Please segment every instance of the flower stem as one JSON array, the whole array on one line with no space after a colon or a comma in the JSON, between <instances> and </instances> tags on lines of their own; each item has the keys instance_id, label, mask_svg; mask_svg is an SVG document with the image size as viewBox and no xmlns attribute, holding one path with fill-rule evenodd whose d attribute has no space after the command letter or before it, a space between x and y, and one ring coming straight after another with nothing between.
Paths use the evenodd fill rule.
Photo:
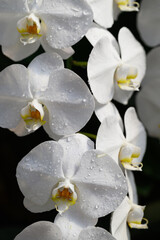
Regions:
<instances>
[{"instance_id":1,"label":"flower stem","mask_svg":"<svg viewBox=\"0 0 160 240\"><path fill-rule=\"evenodd\" d=\"M75 66L82 67L82 68L86 68L87 66L87 62L85 61L80 61L72 60L72 64Z\"/></svg>"},{"instance_id":2,"label":"flower stem","mask_svg":"<svg viewBox=\"0 0 160 240\"><path fill-rule=\"evenodd\" d=\"M93 134L84 132L79 132L82 134L86 136L95 140L96 140L96 138L97 136Z\"/></svg>"}]
</instances>

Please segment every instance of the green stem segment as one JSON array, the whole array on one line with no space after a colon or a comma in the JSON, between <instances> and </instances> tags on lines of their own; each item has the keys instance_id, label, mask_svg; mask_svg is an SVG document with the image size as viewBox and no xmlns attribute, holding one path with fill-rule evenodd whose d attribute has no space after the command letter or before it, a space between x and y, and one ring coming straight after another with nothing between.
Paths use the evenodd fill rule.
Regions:
<instances>
[{"instance_id":1,"label":"green stem segment","mask_svg":"<svg viewBox=\"0 0 160 240\"><path fill-rule=\"evenodd\" d=\"M86 68L87 66L87 62L85 61L78 61L72 60L72 64L75 66L82 67L82 68Z\"/></svg>"},{"instance_id":2,"label":"green stem segment","mask_svg":"<svg viewBox=\"0 0 160 240\"><path fill-rule=\"evenodd\" d=\"M86 136L95 140L96 140L96 138L97 136L93 134L84 132L79 132L82 134Z\"/></svg>"}]
</instances>

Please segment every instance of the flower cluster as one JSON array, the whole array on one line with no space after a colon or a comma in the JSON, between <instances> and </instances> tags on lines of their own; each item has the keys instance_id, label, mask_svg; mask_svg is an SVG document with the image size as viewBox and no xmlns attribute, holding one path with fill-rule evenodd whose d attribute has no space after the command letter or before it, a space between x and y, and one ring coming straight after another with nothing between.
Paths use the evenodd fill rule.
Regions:
<instances>
[{"instance_id":1,"label":"flower cluster","mask_svg":"<svg viewBox=\"0 0 160 240\"><path fill-rule=\"evenodd\" d=\"M17 183L24 197L24 207L35 214L56 209L58 213L53 222L43 221L33 223L16 236L15 240L116 240L130 240L129 228L147 229L148 220L144 218L144 206L139 205L133 171L142 171L142 161L145 153L147 136L143 124L137 116L136 109L132 106L126 109L124 116L124 121L114 103L118 102L126 107L132 95L139 91L142 82L142 90L137 95L136 101L139 115L152 136L159 136L158 127L160 130L159 113L159 104L158 85L159 67L152 64L160 58L159 48L148 54L148 68L146 72L146 56L144 48L127 27L123 27L119 30L118 40L106 29L112 27L120 12L139 12L139 3L131 0L0 0L0 42L3 54L15 61L19 61L31 55L42 45L45 52L35 57L27 67L19 63L13 64L0 71L0 126L10 130L20 137L33 133L42 126L51 140L43 142L30 151L18 164L16 171ZM88 85L74 72L66 67L63 60L68 58L74 54L74 44L80 41L84 35L92 46L92 50L89 56L86 72L88 76ZM94 146L94 142L88 137L94 135L80 132L89 121L94 111L100 122ZM150 43L151 37L146 37L148 33L145 29L147 22L145 16L150 1L146 0L142 4L142 10L138 15L138 26L143 37ZM99 218L107 215L112 212L110 233L103 228L95 227ZM157 34L152 45L159 44ZM149 119L157 113L154 123ZM156 80L154 84L150 82L151 75ZM152 91L147 90L153 84ZM142 81L146 73L145 81ZM145 111L150 107L150 111Z\"/></svg>"}]
</instances>

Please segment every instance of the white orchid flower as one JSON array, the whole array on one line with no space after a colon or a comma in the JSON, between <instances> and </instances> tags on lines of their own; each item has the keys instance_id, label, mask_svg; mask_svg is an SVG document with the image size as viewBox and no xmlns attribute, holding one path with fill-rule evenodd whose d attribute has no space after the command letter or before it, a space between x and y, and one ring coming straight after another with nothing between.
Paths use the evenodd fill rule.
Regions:
<instances>
[{"instance_id":1,"label":"white orchid flower","mask_svg":"<svg viewBox=\"0 0 160 240\"><path fill-rule=\"evenodd\" d=\"M137 26L140 34L144 42L149 46L153 47L160 44L160 24L159 26L160 17L159 13L160 1L158 0L143 0L141 4L141 11L138 13L137 18Z\"/></svg>"},{"instance_id":2,"label":"white orchid flower","mask_svg":"<svg viewBox=\"0 0 160 240\"><path fill-rule=\"evenodd\" d=\"M160 59L160 47L159 47L150 51L148 55L147 56L147 69L141 91L137 94L136 99L136 104L138 113L140 118L144 124L147 130L149 135L152 137L160 138L160 96L159 92L160 86L160 77L159 79L160 73L159 65Z\"/></svg>"},{"instance_id":3,"label":"white orchid flower","mask_svg":"<svg viewBox=\"0 0 160 240\"><path fill-rule=\"evenodd\" d=\"M34 131L43 125L47 133L52 137L58 139L60 136L72 134L78 131L87 123L93 112L94 108L94 100L87 86L81 78L73 72L67 69L64 69L64 65L61 57L55 53L45 53L35 58L26 69L23 65L17 64L12 65L3 70L0 74L0 111L4 113L0 115L0 127L7 128L15 132L18 136L23 136Z\"/></svg>"},{"instance_id":4,"label":"white orchid flower","mask_svg":"<svg viewBox=\"0 0 160 240\"><path fill-rule=\"evenodd\" d=\"M33 223L33 224L27 227L19 234L18 234L14 240L60 240L69 240L67 239L74 240L84 240L88 239L93 240L115 240L115 239L109 232L104 229L97 227L89 227L81 231L78 237L73 235L73 236L65 238L63 237L63 233L61 229L63 226L59 227L54 223L49 222L45 221L41 221L39 222ZM68 230L70 229L65 229Z\"/></svg>"},{"instance_id":5,"label":"white orchid flower","mask_svg":"<svg viewBox=\"0 0 160 240\"><path fill-rule=\"evenodd\" d=\"M142 206L138 205L137 194L135 182L133 174L130 170L126 172L128 182L129 196L130 197L125 197L125 198L121 204L114 212L112 215L111 222L111 232L114 237L118 240L130 240L130 235L129 231L128 226L131 228L143 229L147 229L148 220L143 217L144 216L144 212L145 206Z\"/></svg>"},{"instance_id":6,"label":"white orchid flower","mask_svg":"<svg viewBox=\"0 0 160 240\"><path fill-rule=\"evenodd\" d=\"M98 131L97 135L96 144L96 148L108 154L115 160L117 164L120 162L124 168L131 170L142 170L142 166L143 166L141 162L146 148L146 133L144 128L142 124L137 117L134 107L130 107L126 112L124 118L124 123L125 127L126 137L124 136L122 128L117 117L113 115L105 119L101 124Z\"/></svg>"},{"instance_id":7,"label":"white orchid flower","mask_svg":"<svg viewBox=\"0 0 160 240\"><path fill-rule=\"evenodd\" d=\"M104 216L115 210L125 197L127 191L126 180L119 166L108 155L102 156L102 151L93 150L93 142L82 134L76 134L60 139L58 142L50 141L45 142L39 145L26 155L18 165L17 170L17 178L20 189L25 197L24 204L27 209L33 212L41 212L50 210L56 208L61 213L62 213L71 208L73 205L85 214L93 218Z\"/></svg>"},{"instance_id":8,"label":"white orchid flower","mask_svg":"<svg viewBox=\"0 0 160 240\"><path fill-rule=\"evenodd\" d=\"M133 93L133 92L138 90L145 73L146 64L145 63L145 53L143 48L139 42L135 39L130 30L125 27L120 29L118 37L119 43L119 47L114 37L109 36L112 34L107 33L106 36L101 38L95 45L90 55L88 62L88 73L89 83L92 91L96 99L99 103L104 104L112 100L112 98L121 103L127 104L129 99ZM94 41L92 38L93 44L96 42L96 38ZM102 35L105 33L103 31Z\"/></svg>"},{"instance_id":9,"label":"white orchid flower","mask_svg":"<svg viewBox=\"0 0 160 240\"><path fill-rule=\"evenodd\" d=\"M93 18L92 15L92 10L84 0L64 0L60 1L54 0L11 0L0 0L0 28L1 32L0 37L0 43L2 46L2 50L5 55L14 60L18 61L29 56L37 50L41 44L45 51L55 51L59 53L63 58L67 58L74 53L74 52L71 46L80 40L89 28Z\"/></svg>"},{"instance_id":10,"label":"white orchid flower","mask_svg":"<svg viewBox=\"0 0 160 240\"><path fill-rule=\"evenodd\" d=\"M114 20L116 20L117 19L119 14L123 11L131 12L132 11L138 11L139 9L139 3L133 0L87 0L88 4L91 6L93 13L93 17L95 22L105 28L109 28L113 26Z\"/></svg>"}]
</instances>

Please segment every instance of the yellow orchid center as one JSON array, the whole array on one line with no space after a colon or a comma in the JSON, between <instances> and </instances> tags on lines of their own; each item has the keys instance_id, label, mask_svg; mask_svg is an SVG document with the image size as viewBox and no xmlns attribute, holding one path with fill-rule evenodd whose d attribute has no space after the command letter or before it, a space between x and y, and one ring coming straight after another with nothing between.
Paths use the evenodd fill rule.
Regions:
<instances>
[{"instance_id":1,"label":"yellow orchid center","mask_svg":"<svg viewBox=\"0 0 160 240\"><path fill-rule=\"evenodd\" d=\"M58 212L59 211L61 213L67 210L70 206L75 204L77 199L77 193L75 191L75 186L72 184L71 184L69 180L65 180L64 182L59 182L58 187L53 189L52 194L52 199L56 204L55 206Z\"/></svg>"},{"instance_id":2,"label":"yellow orchid center","mask_svg":"<svg viewBox=\"0 0 160 240\"><path fill-rule=\"evenodd\" d=\"M39 120L37 119L41 120L40 112L36 109L32 110L30 108L30 115L32 119L34 119Z\"/></svg>"},{"instance_id":3,"label":"yellow orchid center","mask_svg":"<svg viewBox=\"0 0 160 240\"><path fill-rule=\"evenodd\" d=\"M21 116L24 121L26 125L26 129L29 131L32 131L37 129L41 126L45 124L46 121L43 120L44 116L44 106L42 106L42 104L37 101L39 100L34 99L33 101L28 103L28 105L21 110Z\"/></svg>"},{"instance_id":4,"label":"yellow orchid center","mask_svg":"<svg viewBox=\"0 0 160 240\"><path fill-rule=\"evenodd\" d=\"M131 0L115 0L115 2L116 2L118 6L121 11L137 11L139 10L139 6L140 6L138 2L135 2Z\"/></svg>"},{"instance_id":5,"label":"yellow orchid center","mask_svg":"<svg viewBox=\"0 0 160 240\"><path fill-rule=\"evenodd\" d=\"M58 191L55 197L52 197L54 200L56 196L57 199L58 198L63 199L61 200L65 200L72 201L73 193L70 189L66 188L62 188L61 191L59 188Z\"/></svg>"},{"instance_id":6,"label":"yellow orchid center","mask_svg":"<svg viewBox=\"0 0 160 240\"><path fill-rule=\"evenodd\" d=\"M121 147L119 154L119 159L124 168L132 170L137 170L141 171L143 166L143 164L142 163L138 161L138 159L140 155L141 149L137 146L130 144L125 144L125 145Z\"/></svg>"},{"instance_id":7,"label":"yellow orchid center","mask_svg":"<svg viewBox=\"0 0 160 240\"><path fill-rule=\"evenodd\" d=\"M115 80L120 88L123 90L133 91L134 90L138 90L140 83L137 81L138 71L136 67L132 67L126 64L122 64L121 66L117 67L116 71L115 72Z\"/></svg>"},{"instance_id":8,"label":"yellow orchid center","mask_svg":"<svg viewBox=\"0 0 160 240\"><path fill-rule=\"evenodd\" d=\"M17 29L18 31L21 35L20 40L24 45L27 44L33 43L39 39L42 35L42 29L41 20L32 13L28 16L26 16L18 21L17 24Z\"/></svg>"},{"instance_id":9,"label":"yellow orchid center","mask_svg":"<svg viewBox=\"0 0 160 240\"><path fill-rule=\"evenodd\" d=\"M26 28L27 28L27 32L31 34L38 34L38 30L37 26L35 22L34 21L32 26L27 25Z\"/></svg>"},{"instance_id":10,"label":"yellow orchid center","mask_svg":"<svg viewBox=\"0 0 160 240\"><path fill-rule=\"evenodd\" d=\"M148 220L145 218L143 218L144 214L144 212L145 206L141 206L136 204L133 204L131 209L129 213L128 214L127 221L130 228L145 229L149 228L148 227Z\"/></svg>"}]
</instances>

